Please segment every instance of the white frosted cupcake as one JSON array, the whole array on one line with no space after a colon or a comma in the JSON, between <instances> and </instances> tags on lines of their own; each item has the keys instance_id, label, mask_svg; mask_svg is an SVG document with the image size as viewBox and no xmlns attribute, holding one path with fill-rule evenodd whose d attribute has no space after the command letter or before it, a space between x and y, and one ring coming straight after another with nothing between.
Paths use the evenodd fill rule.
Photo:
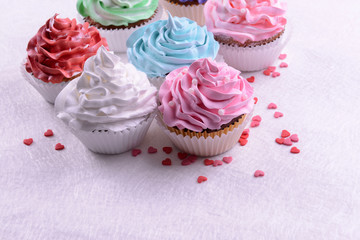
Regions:
<instances>
[{"instance_id":1,"label":"white frosted cupcake","mask_svg":"<svg viewBox=\"0 0 360 240\"><path fill-rule=\"evenodd\" d=\"M240 72L224 63L220 63L207 59L199 59L193 63L188 67L184 67L174 70L167 76L165 81L161 86L159 92L159 97L160 103L159 110L161 113L158 118L161 126L174 144L182 151L199 156L211 156L220 154L227 151L233 147L238 141L244 128L251 117L254 105L253 96L253 90L247 81L240 76Z\"/></svg>"},{"instance_id":2,"label":"white frosted cupcake","mask_svg":"<svg viewBox=\"0 0 360 240\"><path fill-rule=\"evenodd\" d=\"M215 38L220 44L219 53L223 56L225 61L231 66L243 71L255 71L264 69L271 65L276 60L289 38L289 31L285 14L285 4L281 3L277 0L208 0L205 5L204 10L206 25L209 31L213 32Z\"/></svg>"},{"instance_id":3,"label":"white frosted cupcake","mask_svg":"<svg viewBox=\"0 0 360 240\"><path fill-rule=\"evenodd\" d=\"M87 22L92 26L95 26L100 32L102 36L106 38L111 51L118 52L126 52L126 41L131 34L137 29L145 25L161 19L163 11L161 5L158 4L158 0L131 0L133 1L125 0L108 1L100 0L77 0L77 9L81 20Z\"/></svg>"},{"instance_id":4,"label":"white frosted cupcake","mask_svg":"<svg viewBox=\"0 0 360 240\"><path fill-rule=\"evenodd\" d=\"M156 88L151 86L145 74L137 70L130 64L124 64L119 57L101 47L98 51L96 55L88 59L85 64L84 71L81 76L68 84L58 96L55 103L55 109L57 116L63 120L88 149L94 152L108 154L117 154L127 151L140 144L146 133L154 117L154 111L157 107L156 98Z\"/></svg>"}]
</instances>

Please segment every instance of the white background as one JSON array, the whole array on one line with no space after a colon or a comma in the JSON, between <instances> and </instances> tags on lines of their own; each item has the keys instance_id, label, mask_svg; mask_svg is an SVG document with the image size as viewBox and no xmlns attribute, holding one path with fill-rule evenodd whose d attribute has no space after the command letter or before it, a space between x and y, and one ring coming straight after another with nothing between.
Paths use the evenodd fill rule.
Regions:
<instances>
[{"instance_id":1,"label":"white background","mask_svg":"<svg viewBox=\"0 0 360 240\"><path fill-rule=\"evenodd\" d=\"M235 159L231 164L218 167L205 167L201 159L192 165L183 167L177 159L175 150L171 155L173 166L163 167L160 162L168 156L160 150L163 146L170 145L167 138L154 122L141 146L143 153L134 159L129 152L113 156L98 155L89 151L72 135L64 124L55 116L53 106L47 103L22 77L19 70L20 64L26 54L26 44L44 22L55 13L70 17L76 17L75 0L25 0L19 1L2 1L0 45L0 91L0 239L360 239L360 156L359 152L360 126L359 122L360 110L360 56L360 7L358 1L312 0L288 1L293 30L292 38L284 51L288 56L289 69L280 69L281 76L277 78L266 77L260 72L243 76L256 76L254 87L259 100L255 112L264 118L260 126L250 130L249 143L244 147L237 145L229 152L212 159L219 159L223 156L231 156ZM277 145L273 140L280 135L282 128L299 135L300 142L295 145L302 151L299 155L289 154L290 147ZM270 102L276 103L285 117L276 120L272 115L274 111L265 109ZM253 178L255 169L262 169L266 175L262 178ZM158 154L147 154L146 150L150 145L159 148ZM42 135L49 127L56 134L51 138L46 138ZM199 184L195 181L199 175L207 176L209 181ZM61 151L55 151L54 146L59 141L67 147ZM22 143L23 139L33 137L34 142L30 147Z\"/></svg>"}]
</instances>

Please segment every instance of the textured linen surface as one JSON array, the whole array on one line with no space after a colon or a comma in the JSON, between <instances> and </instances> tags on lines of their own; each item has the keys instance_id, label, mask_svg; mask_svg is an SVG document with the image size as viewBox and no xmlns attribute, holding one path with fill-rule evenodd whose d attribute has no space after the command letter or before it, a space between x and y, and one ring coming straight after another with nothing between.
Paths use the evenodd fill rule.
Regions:
<instances>
[{"instance_id":1,"label":"textured linen surface","mask_svg":"<svg viewBox=\"0 0 360 240\"><path fill-rule=\"evenodd\" d=\"M174 166L164 167L160 161L169 156L161 151L162 146L171 145L154 121L141 146L143 153L134 159L129 152L120 155L108 156L95 154L87 150L54 113L53 106L47 103L35 89L23 79L18 68L25 56L27 42L53 13L60 13L60 17L76 17L75 0L21 0L2 3L0 45L1 50L0 65L1 82L0 109L0 239L360 239L360 157L359 150L360 128L360 81L360 28L360 3L353 1L317 0L287 1L293 29L290 42L284 51L288 56L285 60L290 66L286 69L280 69L281 76L277 78L267 77L260 72L243 74L247 77L255 75L255 95L260 99L254 112L264 119L259 127L250 129L249 143L244 147L236 146L230 151L213 159L219 159L223 156L233 156L233 162L219 167L205 167L201 160L184 168L177 159L176 150L170 155ZM300 141L295 145L302 150L298 155L289 153L290 147L277 145L273 140L280 135L283 128L299 135ZM275 102L285 117L274 119L273 112L265 108L270 102ZM266 175L261 178L253 178L255 169L262 169ZM47 139L42 135L49 127L56 135ZM158 148L158 154L147 154L147 148L151 145ZM208 181L198 185L196 178L201 175L208 176ZM30 137L35 140L31 146L23 145L22 140ZM56 142L64 143L65 149L61 151L54 151Z\"/></svg>"}]
</instances>

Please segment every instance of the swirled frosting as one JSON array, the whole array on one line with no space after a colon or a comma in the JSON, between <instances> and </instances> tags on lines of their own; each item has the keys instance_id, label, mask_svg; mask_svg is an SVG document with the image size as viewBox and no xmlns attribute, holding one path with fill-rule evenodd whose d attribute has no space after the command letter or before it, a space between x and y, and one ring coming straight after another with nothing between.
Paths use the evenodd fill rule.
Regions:
<instances>
[{"instance_id":1,"label":"swirled frosting","mask_svg":"<svg viewBox=\"0 0 360 240\"><path fill-rule=\"evenodd\" d=\"M205 4L204 11L207 29L217 35L221 35L231 37L235 40L241 43L245 43L247 40L254 41L261 41L272 37L284 30L284 27L287 21L284 16L285 12L285 4L278 2L278 0L210 0Z\"/></svg>"},{"instance_id":2,"label":"swirled frosting","mask_svg":"<svg viewBox=\"0 0 360 240\"><path fill-rule=\"evenodd\" d=\"M128 26L129 23L134 23L138 21L150 18L155 12L158 6L158 0L77 0L77 9L80 14L84 17L88 17L104 26L114 25L115 26Z\"/></svg>"},{"instance_id":3,"label":"swirled frosting","mask_svg":"<svg viewBox=\"0 0 360 240\"><path fill-rule=\"evenodd\" d=\"M37 33L29 42L27 48L27 60L25 65L27 72L32 73L36 78L46 82L58 83L64 80L64 78L71 78L77 73L82 72L85 61L89 57L94 55L99 47L103 45L107 46L106 39L101 37L97 29L93 27L89 27L87 23L83 24L77 24L75 19L71 20L68 18L58 18L56 13L54 16L47 21L45 25L40 28Z\"/></svg>"},{"instance_id":4,"label":"swirled frosting","mask_svg":"<svg viewBox=\"0 0 360 240\"><path fill-rule=\"evenodd\" d=\"M177 126L180 130L185 128L193 131L200 132L204 129L219 130L223 124L231 123L231 120L241 115L251 112L254 104L253 100L253 90L249 83L240 76L240 72L224 63L220 63L207 59L199 59L188 67L184 67L174 70L167 76L165 81L161 86L159 92L159 98L161 103L159 109L163 116L164 123L171 127Z\"/></svg>"},{"instance_id":5,"label":"swirled frosting","mask_svg":"<svg viewBox=\"0 0 360 240\"><path fill-rule=\"evenodd\" d=\"M178 0L183 3L188 2L199 2L197 3L202 4L206 3L207 0Z\"/></svg>"},{"instance_id":6,"label":"swirled frosting","mask_svg":"<svg viewBox=\"0 0 360 240\"><path fill-rule=\"evenodd\" d=\"M69 124L70 128L91 131L96 129L105 130L121 131L129 127L136 126L157 108L156 97L157 89L151 86L145 74L136 70L134 66L122 63L120 58L112 53L107 51L104 47L100 47L96 55L90 58L86 61L83 73L78 79L71 82L58 96L55 103L55 108L59 117Z\"/></svg>"},{"instance_id":7,"label":"swirled frosting","mask_svg":"<svg viewBox=\"0 0 360 240\"><path fill-rule=\"evenodd\" d=\"M208 57L215 58L219 48L219 44L215 41L212 33L207 31L206 27L201 27L195 22L189 19L185 18L172 17L169 12L168 20L161 20L145 26L137 30L128 38L127 43L128 50L127 51L129 61L139 70L143 71L150 77L162 77L173 70L184 66L188 66L196 60L200 58L206 58Z\"/></svg>"}]
</instances>

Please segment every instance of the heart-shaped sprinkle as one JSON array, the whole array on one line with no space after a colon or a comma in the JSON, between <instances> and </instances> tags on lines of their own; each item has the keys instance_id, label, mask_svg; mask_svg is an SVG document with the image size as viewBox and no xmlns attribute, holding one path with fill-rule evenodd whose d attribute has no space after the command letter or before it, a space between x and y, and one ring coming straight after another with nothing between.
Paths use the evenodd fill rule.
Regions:
<instances>
[{"instance_id":1,"label":"heart-shaped sprinkle","mask_svg":"<svg viewBox=\"0 0 360 240\"><path fill-rule=\"evenodd\" d=\"M241 138L240 137L239 142L241 146L245 146L248 142L248 140L246 139Z\"/></svg>"},{"instance_id":2,"label":"heart-shaped sprinkle","mask_svg":"<svg viewBox=\"0 0 360 240\"><path fill-rule=\"evenodd\" d=\"M222 161L228 164L232 162L233 158L230 156L228 157L223 157Z\"/></svg>"},{"instance_id":3,"label":"heart-shaped sprinkle","mask_svg":"<svg viewBox=\"0 0 360 240\"><path fill-rule=\"evenodd\" d=\"M29 139L24 139L23 142L24 144L29 146L30 145L33 143L33 139L31 138L27 138Z\"/></svg>"},{"instance_id":4,"label":"heart-shaped sprinkle","mask_svg":"<svg viewBox=\"0 0 360 240\"><path fill-rule=\"evenodd\" d=\"M295 154L300 153L300 150L296 147L292 147L290 151L290 152Z\"/></svg>"},{"instance_id":5,"label":"heart-shaped sprinkle","mask_svg":"<svg viewBox=\"0 0 360 240\"><path fill-rule=\"evenodd\" d=\"M243 134L239 137L242 139L247 139L249 136L249 134Z\"/></svg>"},{"instance_id":6,"label":"heart-shaped sprinkle","mask_svg":"<svg viewBox=\"0 0 360 240\"><path fill-rule=\"evenodd\" d=\"M247 81L251 83L253 83L255 79L255 78L256 77L252 76L248 78L247 77Z\"/></svg>"},{"instance_id":7,"label":"heart-shaped sprinkle","mask_svg":"<svg viewBox=\"0 0 360 240\"><path fill-rule=\"evenodd\" d=\"M247 134L248 135L250 131L248 128L247 128L243 130L242 134L245 134L243 135Z\"/></svg>"},{"instance_id":8,"label":"heart-shaped sprinkle","mask_svg":"<svg viewBox=\"0 0 360 240\"><path fill-rule=\"evenodd\" d=\"M274 115L275 118L283 117L283 113L279 112L275 112Z\"/></svg>"},{"instance_id":9,"label":"heart-shaped sprinkle","mask_svg":"<svg viewBox=\"0 0 360 240\"><path fill-rule=\"evenodd\" d=\"M299 140L298 135L296 134L292 134L290 137L291 141L294 142L298 142Z\"/></svg>"},{"instance_id":10,"label":"heart-shaped sprinkle","mask_svg":"<svg viewBox=\"0 0 360 240\"><path fill-rule=\"evenodd\" d=\"M178 152L178 158L181 160L185 159L188 155L187 153L182 152Z\"/></svg>"},{"instance_id":11,"label":"heart-shaped sprinkle","mask_svg":"<svg viewBox=\"0 0 360 240\"><path fill-rule=\"evenodd\" d=\"M141 154L141 150L139 149L133 149L132 152L132 156L135 157L140 154Z\"/></svg>"},{"instance_id":12,"label":"heart-shaped sprinkle","mask_svg":"<svg viewBox=\"0 0 360 240\"><path fill-rule=\"evenodd\" d=\"M220 166L224 163L220 160L215 160L213 164L214 167Z\"/></svg>"},{"instance_id":13,"label":"heart-shaped sprinkle","mask_svg":"<svg viewBox=\"0 0 360 240\"><path fill-rule=\"evenodd\" d=\"M213 165L214 164L214 160L206 159L204 161L204 165L206 166Z\"/></svg>"},{"instance_id":14,"label":"heart-shaped sprinkle","mask_svg":"<svg viewBox=\"0 0 360 240\"><path fill-rule=\"evenodd\" d=\"M65 146L60 143L57 143L55 146L55 150L61 150L65 148Z\"/></svg>"},{"instance_id":15,"label":"heart-shaped sprinkle","mask_svg":"<svg viewBox=\"0 0 360 240\"><path fill-rule=\"evenodd\" d=\"M257 115L253 117L252 116L252 121L254 121L261 122L262 118L258 115Z\"/></svg>"},{"instance_id":16,"label":"heart-shaped sprinkle","mask_svg":"<svg viewBox=\"0 0 360 240\"><path fill-rule=\"evenodd\" d=\"M280 68L287 68L288 66L289 65L285 62L283 62L280 64Z\"/></svg>"},{"instance_id":17,"label":"heart-shaped sprinkle","mask_svg":"<svg viewBox=\"0 0 360 240\"><path fill-rule=\"evenodd\" d=\"M190 165L192 162L188 159L184 159L183 161L182 159L181 165L184 166Z\"/></svg>"},{"instance_id":18,"label":"heart-shaped sprinkle","mask_svg":"<svg viewBox=\"0 0 360 240\"><path fill-rule=\"evenodd\" d=\"M256 97L254 97L254 104L257 104L258 100L258 98Z\"/></svg>"},{"instance_id":19,"label":"heart-shaped sprinkle","mask_svg":"<svg viewBox=\"0 0 360 240\"><path fill-rule=\"evenodd\" d=\"M279 144L283 144L285 139L283 138L277 138L276 137L275 142Z\"/></svg>"},{"instance_id":20,"label":"heart-shaped sprinkle","mask_svg":"<svg viewBox=\"0 0 360 240\"><path fill-rule=\"evenodd\" d=\"M198 183L203 183L201 182L207 181L207 177L203 176L199 176L197 180Z\"/></svg>"},{"instance_id":21,"label":"heart-shaped sprinkle","mask_svg":"<svg viewBox=\"0 0 360 240\"><path fill-rule=\"evenodd\" d=\"M261 170L256 170L254 174L254 177L261 177L265 175L265 173Z\"/></svg>"},{"instance_id":22,"label":"heart-shaped sprinkle","mask_svg":"<svg viewBox=\"0 0 360 240\"><path fill-rule=\"evenodd\" d=\"M151 146L148 148L148 153L153 154L153 153L157 153L157 149Z\"/></svg>"},{"instance_id":23,"label":"heart-shaped sprinkle","mask_svg":"<svg viewBox=\"0 0 360 240\"><path fill-rule=\"evenodd\" d=\"M285 138L284 143L282 144L289 146L291 146L293 144L290 138Z\"/></svg>"},{"instance_id":24,"label":"heart-shaped sprinkle","mask_svg":"<svg viewBox=\"0 0 360 240\"><path fill-rule=\"evenodd\" d=\"M287 56L287 54L280 54L279 57L280 60L284 60Z\"/></svg>"},{"instance_id":25,"label":"heart-shaped sprinkle","mask_svg":"<svg viewBox=\"0 0 360 240\"><path fill-rule=\"evenodd\" d=\"M166 159L162 161L162 165L167 166L173 165L172 164L171 159L170 158L166 158Z\"/></svg>"},{"instance_id":26,"label":"heart-shaped sprinkle","mask_svg":"<svg viewBox=\"0 0 360 240\"><path fill-rule=\"evenodd\" d=\"M197 160L197 156L193 155L191 155L187 157L187 161L188 160L192 163L193 163Z\"/></svg>"},{"instance_id":27,"label":"heart-shaped sprinkle","mask_svg":"<svg viewBox=\"0 0 360 240\"><path fill-rule=\"evenodd\" d=\"M172 147L163 147L163 151L167 154L170 154L172 151L173 150Z\"/></svg>"},{"instance_id":28,"label":"heart-shaped sprinkle","mask_svg":"<svg viewBox=\"0 0 360 240\"><path fill-rule=\"evenodd\" d=\"M268 109L277 109L277 105L275 103L271 103L268 105Z\"/></svg>"},{"instance_id":29,"label":"heart-shaped sprinkle","mask_svg":"<svg viewBox=\"0 0 360 240\"><path fill-rule=\"evenodd\" d=\"M282 130L281 137L284 138L289 137L290 136L290 132L289 132L286 130Z\"/></svg>"},{"instance_id":30,"label":"heart-shaped sprinkle","mask_svg":"<svg viewBox=\"0 0 360 240\"><path fill-rule=\"evenodd\" d=\"M271 75L271 71L268 69L267 69L263 71L263 74L267 76L270 76Z\"/></svg>"},{"instance_id":31,"label":"heart-shaped sprinkle","mask_svg":"<svg viewBox=\"0 0 360 240\"><path fill-rule=\"evenodd\" d=\"M48 137L53 136L53 131L50 129L48 129L44 134L45 137Z\"/></svg>"},{"instance_id":32,"label":"heart-shaped sprinkle","mask_svg":"<svg viewBox=\"0 0 360 240\"><path fill-rule=\"evenodd\" d=\"M250 127L254 127L252 128L259 126L260 124L260 122L256 121L252 121L250 125Z\"/></svg>"},{"instance_id":33,"label":"heart-shaped sprinkle","mask_svg":"<svg viewBox=\"0 0 360 240\"><path fill-rule=\"evenodd\" d=\"M273 78L279 77L281 74L278 72L273 72L272 75Z\"/></svg>"},{"instance_id":34,"label":"heart-shaped sprinkle","mask_svg":"<svg viewBox=\"0 0 360 240\"><path fill-rule=\"evenodd\" d=\"M274 72L276 69L276 67L274 66L270 66L266 69L272 72Z\"/></svg>"}]
</instances>

